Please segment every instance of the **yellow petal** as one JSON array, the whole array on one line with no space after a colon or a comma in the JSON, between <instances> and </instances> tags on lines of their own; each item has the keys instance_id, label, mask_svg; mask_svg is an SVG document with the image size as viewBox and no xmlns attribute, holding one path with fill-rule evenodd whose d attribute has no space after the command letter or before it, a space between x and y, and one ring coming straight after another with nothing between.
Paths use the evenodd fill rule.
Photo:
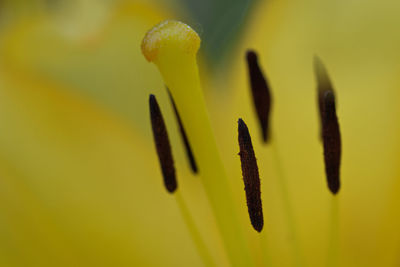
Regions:
<instances>
[{"instance_id":1,"label":"yellow petal","mask_svg":"<svg viewBox=\"0 0 400 267\"><path fill-rule=\"evenodd\" d=\"M149 92L158 93L165 111L168 125L176 124L165 90L160 80L154 78L155 70L140 56L140 42L147 24L159 19L161 15L149 8L137 9L138 5L129 5L121 8L95 42L88 43L68 40L56 30L48 17L30 17L4 35L1 53L3 59L0 76L1 114L0 152L1 196L0 213L4 223L1 232L3 237L0 245L1 263L9 266L199 266L201 262L174 200L163 188L154 147L151 138L147 101ZM180 162L185 162L178 135L171 126L171 138L178 164L180 185L197 222L211 215L199 183ZM220 267L226 264L213 218L200 222L200 229ZM116 63L102 70L99 63ZM89 94L81 94L82 88L94 91ZM115 109L121 114L123 118L110 111ZM88 96L99 97L93 102ZM141 59L135 60L137 53Z\"/></svg>"},{"instance_id":2,"label":"yellow petal","mask_svg":"<svg viewBox=\"0 0 400 267\"><path fill-rule=\"evenodd\" d=\"M146 62L140 52L140 43L147 29L167 17L171 16L169 12L145 3L135 1L131 3L124 3L112 6L96 30L82 32L73 36L69 35L69 28L80 29L82 25L71 26L70 23L75 22L71 17L65 18L59 13L29 17L19 22L16 26L8 28L4 37L4 49L2 53L6 64L27 72L60 82L75 90L79 93L142 127L142 132L146 126L147 118L143 119L142 112L146 107L148 94L163 87L162 81L158 78L156 70Z\"/></svg>"}]
</instances>

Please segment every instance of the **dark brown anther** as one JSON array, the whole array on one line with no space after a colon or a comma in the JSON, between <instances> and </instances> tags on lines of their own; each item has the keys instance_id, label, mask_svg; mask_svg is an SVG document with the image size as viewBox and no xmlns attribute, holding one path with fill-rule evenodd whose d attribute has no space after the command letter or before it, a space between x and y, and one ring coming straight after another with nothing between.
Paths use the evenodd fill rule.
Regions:
<instances>
[{"instance_id":1,"label":"dark brown anther","mask_svg":"<svg viewBox=\"0 0 400 267\"><path fill-rule=\"evenodd\" d=\"M182 122L181 118L179 114L174 100L168 88L167 89L174 111L179 127L179 129L186 153L191 169L195 174L198 173L198 169L193 152L192 151L189 141Z\"/></svg>"},{"instance_id":2,"label":"dark brown anther","mask_svg":"<svg viewBox=\"0 0 400 267\"><path fill-rule=\"evenodd\" d=\"M323 96L323 109L324 111L322 115L322 132L324 152L325 170L329 189L333 194L337 194L340 188L340 174L341 152L341 138L340 129L336 113L335 101L335 97L332 91L326 91Z\"/></svg>"},{"instance_id":3,"label":"dark brown anther","mask_svg":"<svg viewBox=\"0 0 400 267\"><path fill-rule=\"evenodd\" d=\"M264 223L261 197L259 173L255 155L252 144L251 138L247 127L243 120L239 118L238 125L238 137L240 149L239 155L240 155L243 179L244 183L248 209L250 219L253 226L256 231L261 232Z\"/></svg>"},{"instance_id":4,"label":"dark brown anther","mask_svg":"<svg viewBox=\"0 0 400 267\"><path fill-rule=\"evenodd\" d=\"M314 59L314 67L316 75L317 81L317 98L320 117L321 131L321 138L322 136L322 120L324 104L324 95L325 93L331 91L334 95L334 90L331 82L329 78L328 73L325 67L319 57L315 56Z\"/></svg>"},{"instance_id":5,"label":"dark brown anther","mask_svg":"<svg viewBox=\"0 0 400 267\"><path fill-rule=\"evenodd\" d=\"M154 95L150 95L149 101L151 120L153 134L157 152L163 176L164 180L164 184L168 192L173 193L177 188L177 184L174 163L171 148L167 131L162 114L156 99Z\"/></svg>"},{"instance_id":6,"label":"dark brown anther","mask_svg":"<svg viewBox=\"0 0 400 267\"><path fill-rule=\"evenodd\" d=\"M253 101L259 122L261 127L263 140L266 144L269 140L270 134L269 124L269 120L271 107L271 96L269 87L268 83L259 66L258 61L257 55L253 50L249 50L246 55L250 80L251 91L252 93Z\"/></svg>"}]
</instances>

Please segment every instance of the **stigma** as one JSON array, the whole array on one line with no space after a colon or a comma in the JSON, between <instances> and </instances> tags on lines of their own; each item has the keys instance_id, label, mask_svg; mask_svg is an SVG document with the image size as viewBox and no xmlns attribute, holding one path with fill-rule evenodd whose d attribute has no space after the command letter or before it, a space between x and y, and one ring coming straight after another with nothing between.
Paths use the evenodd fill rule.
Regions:
<instances>
[{"instance_id":1,"label":"stigma","mask_svg":"<svg viewBox=\"0 0 400 267\"><path fill-rule=\"evenodd\" d=\"M173 20L166 20L153 27L150 31L148 31L143 40L141 45L142 53L149 62L155 62L159 59L159 55L174 53L177 51L183 52L185 54L195 56L200 46L200 38L196 32L189 26L181 22Z\"/></svg>"}]
</instances>

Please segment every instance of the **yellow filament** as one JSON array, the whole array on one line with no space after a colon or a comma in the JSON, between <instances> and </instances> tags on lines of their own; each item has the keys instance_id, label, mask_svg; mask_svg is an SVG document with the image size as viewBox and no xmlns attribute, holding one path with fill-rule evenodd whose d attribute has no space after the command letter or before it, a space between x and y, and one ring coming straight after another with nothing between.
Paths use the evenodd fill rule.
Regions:
<instances>
[{"instance_id":1,"label":"yellow filament","mask_svg":"<svg viewBox=\"0 0 400 267\"><path fill-rule=\"evenodd\" d=\"M295 264L295 266L299 267L304 266L302 257L302 253L300 247L298 243L298 239L296 229L296 224L295 220L288 190L287 185L286 177L284 173L280 158L279 151L277 145L276 135L274 135L275 140L271 145L272 150L276 168L279 177L278 178L282 199L284 205L284 209L288 223L288 228L292 241L292 248Z\"/></svg>"},{"instance_id":2,"label":"yellow filament","mask_svg":"<svg viewBox=\"0 0 400 267\"><path fill-rule=\"evenodd\" d=\"M262 256L261 254L262 263L264 267L268 267L272 265L270 257L270 254L268 244L267 236L266 232L268 231L263 231L259 236L259 240Z\"/></svg>"},{"instance_id":3,"label":"yellow filament","mask_svg":"<svg viewBox=\"0 0 400 267\"><path fill-rule=\"evenodd\" d=\"M199 232L186 204L179 190L174 194L181 213L186 225L187 226L192 238L201 257L205 266L209 266L211 267L215 266L214 262L210 253L202 238L200 232Z\"/></svg>"},{"instance_id":4,"label":"yellow filament","mask_svg":"<svg viewBox=\"0 0 400 267\"><path fill-rule=\"evenodd\" d=\"M158 25L148 32L142 43L142 52L148 60L156 64L162 76L174 99L186 130L196 158L198 162L200 172L205 189L209 199L232 266L252 266L253 262L239 222L238 216L233 205L234 202L225 171L222 163L209 120L199 78L196 56L200 43L200 39L195 31L183 23L175 21L167 21Z\"/></svg>"},{"instance_id":5,"label":"yellow filament","mask_svg":"<svg viewBox=\"0 0 400 267\"><path fill-rule=\"evenodd\" d=\"M339 209L338 196L332 196L331 203L331 209L330 213L331 219L330 217L331 223L330 228L330 242L328 248L327 266L332 267L338 266L339 256Z\"/></svg>"}]
</instances>

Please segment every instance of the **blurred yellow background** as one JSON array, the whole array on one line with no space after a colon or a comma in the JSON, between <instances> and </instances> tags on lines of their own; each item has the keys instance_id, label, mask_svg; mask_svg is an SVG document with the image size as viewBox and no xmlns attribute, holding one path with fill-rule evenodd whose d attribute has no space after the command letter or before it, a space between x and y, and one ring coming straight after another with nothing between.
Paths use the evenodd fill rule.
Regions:
<instances>
[{"instance_id":1,"label":"blurred yellow background","mask_svg":"<svg viewBox=\"0 0 400 267\"><path fill-rule=\"evenodd\" d=\"M228 261L200 177L193 177L187 164L173 112L160 73L141 55L140 44L147 30L164 19L190 20L195 16L190 6L177 1L83 1L9 1L1 3L0 34L0 266L202 266L201 261L173 197L165 192L151 133L148 109L148 94L156 94L165 118L176 162L179 187L217 265L227 267ZM313 57L317 54L325 63L336 90L343 145L342 172L342 189L338 196L340 228L339 266L397 266L399 262L399 183L398 163L400 147L399 128L399 89L400 35L398 31L400 2L390 0L378 2L374 1L259 0L254 2L235 38L214 46L205 42L212 38L200 32L206 51L199 49L200 74L212 125L234 196L242 227L256 264L262 266L262 250L257 233L251 228L245 203L237 142L237 118L242 117L249 127L260 170L265 220L264 234L267 240L271 266L293 266L288 227L280 194L276 167L269 147L262 144L248 86L245 53L248 48L255 49L272 88L273 101L272 122L272 141L278 148L288 185L298 239L305 266L325 266L329 246L330 204L331 196L326 186L319 130ZM226 58L212 58L222 49L226 49ZM208 24L222 27L217 17ZM199 23L194 28L208 30Z\"/></svg>"}]
</instances>

